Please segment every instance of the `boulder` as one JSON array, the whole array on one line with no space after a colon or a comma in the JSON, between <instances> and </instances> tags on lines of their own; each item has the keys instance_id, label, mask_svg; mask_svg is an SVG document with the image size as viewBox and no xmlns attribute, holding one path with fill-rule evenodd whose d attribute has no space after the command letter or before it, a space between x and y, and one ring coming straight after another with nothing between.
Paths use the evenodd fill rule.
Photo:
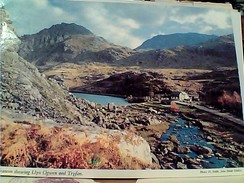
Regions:
<instances>
[{"instance_id":1,"label":"boulder","mask_svg":"<svg viewBox=\"0 0 244 183\"><path fill-rule=\"evenodd\" d=\"M213 153L213 150L210 148L205 146L191 145L190 148L191 150L200 155L203 155L205 157L211 157Z\"/></svg>"},{"instance_id":2,"label":"boulder","mask_svg":"<svg viewBox=\"0 0 244 183\"><path fill-rule=\"evenodd\" d=\"M206 139L208 141L213 141L213 138L211 136L207 136Z\"/></svg>"},{"instance_id":3,"label":"boulder","mask_svg":"<svg viewBox=\"0 0 244 183\"><path fill-rule=\"evenodd\" d=\"M159 140L161 138L162 134L158 132L156 132L150 135L150 137L152 137L156 139L157 140Z\"/></svg>"},{"instance_id":4,"label":"boulder","mask_svg":"<svg viewBox=\"0 0 244 183\"><path fill-rule=\"evenodd\" d=\"M110 111L111 112L115 110L116 107L115 107L114 103L108 103L108 109L107 107L108 111Z\"/></svg>"},{"instance_id":5,"label":"boulder","mask_svg":"<svg viewBox=\"0 0 244 183\"><path fill-rule=\"evenodd\" d=\"M179 145L180 144L176 136L174 135L170 135L169 138L169 140L175 144L175 145Z\"/></svg>"},{"instance_id":6,"label":"boulder","mask_svg":"<svg viewBox=\"0 0 244 183\"><path fill-rule=\"evenodd\" d=\"M188 166L189 164L189 166L196 165L200 165L200 162L196 160L189 157L190 156L185 156L184 159Z\"/></svg>"},{"instance_id":7,"label":"boulder","mask_svg":"<svg viewBox=\"0 0 244 183\"><path fill-rule=\"evenodd\" d=\"M159 165L160 164L158 158L152 153L151 152L152 162L158 164Z\"/></svg>"},{"instance_id":8,"label":"boulder","mask_svg":"<svg viewBox=\"0 0 244 183\"><path fill-rule=\"evenodd\" d=\"M149 112L153 114L157 114L159 112L151 107L148 109L148 113Z\"/></svg>"},{"instance_id":9,"label":"boulder","mask_svg":"<svg viewBox=\"0 0 244 183\"><path fill-rule=\"evenodd\" d=\"M180 154L185 154L191 151L190 150L188 147L184 146L180 146L177 148L177 152Z\"/></svg>"},{"instance_id":10,"label":"boulder","mask_svg":"<svg viewBox=\"0 0 244 183\"><path fill-rule=\"evenodd\" d=\"M187 169L187 165L180 162L177 163L177 168L180 169Z\"/></svg>"},{"instance_id":11,"label":"boulder","mask_svg":"<svg viewBox=\"0 0 244 183\"><path fill-rule=\"evenodd\" d=\"M43 154L51 152L51 156L55 155L55 158L62 159L63 155L60 151L61 148L65 152L75 152L70 155L72 157L76 157L75 153L81 151L86 152L83 160L85 165L89 159L89 156L96 156L103 161L104 165L102 166L107 166L110 160L114 161L114 168L118 167L122 165L126 168L134 167L139 168L145 167L151 168L156 166L153 163L152 158L156 159L151 154L150 146L142 137L138 136L133 133L124 131L104 129L96 126L92 127L75 125L59 124L53 121L46 121L43 123L36 124L36 122L32 116L25 117L27 116L18 117L24 119L14 123L13 119L10 120L5 112L2 121L3 125L1 130L5 133L8 125L13 124L9 132L18 132L12 137L16 140L18 139L20 133L24 133L23 139L26 143L39 140L38 142L31 145L34 149L38 149L39 145L43 145L42 140L52 144L50 137L52 137L55 143L55 145L41 149ZM3 152L8 154L10 149L15 144L9 143L3 148ZM28 166L30 162L28 157L22 159L25 166ZM35 154L30 148L27 148L25 152L31 156ZM7 135L3 140L3 142L9 142L9 138ZM21 155L21 150L13 155L17 157ZM15 161L11 166L15 166L19 165L19 161ZM29 132L32 132L34 133L33 137L29 139ZM68 162L64 160L64 166L68 166ZM133 163L138 163L138 167L134 166ZM22 140L17 145L23 145ZM53 161L49 161L50 166L52 166ZM7 157L4 162L9 162ZM51 135L53 131L55 131L55 135ZM53 164L54 168L55 167L60 165ZM40 137L35 135L40 133ZM60 141L60 136L64 139ZM37 131L33 132L33 128ZM42 159L42 161L46 161L46 159ZM8 113L12 116L14 114ZM65 155L69 156L69 154Z\"/></svg>"}]
</instances>

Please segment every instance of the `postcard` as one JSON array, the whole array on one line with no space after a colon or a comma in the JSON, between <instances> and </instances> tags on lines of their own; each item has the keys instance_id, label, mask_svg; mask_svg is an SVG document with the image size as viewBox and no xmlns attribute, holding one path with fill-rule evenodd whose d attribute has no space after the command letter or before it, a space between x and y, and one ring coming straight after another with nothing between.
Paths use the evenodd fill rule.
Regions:
<instances>
[{"instance_id":1,"label":"postcard","mask_svg":"<svg viewBox=\"0 0 244 183\"><path fill-rule=\"evenodd\" d=\"M243 95L244 73L240 23L240 14L229 6L206 6L174 3L127 1L96 1L18 0L20 1L9 0L1 2L1 144L0 148L1 166L1 175L6 176L75 178L140 178L185 177L244 175L244 146Z\"/></svg>"}]
</instances>

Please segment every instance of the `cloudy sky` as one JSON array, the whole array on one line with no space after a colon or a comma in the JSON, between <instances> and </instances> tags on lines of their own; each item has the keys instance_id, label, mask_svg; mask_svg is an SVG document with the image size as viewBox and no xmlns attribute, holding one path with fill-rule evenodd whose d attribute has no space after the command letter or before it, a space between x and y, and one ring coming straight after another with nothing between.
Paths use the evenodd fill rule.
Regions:
<instances>
[{"instance_id":1,"label":"cloudy sky","mask_svg":"<svg viewBox=\"0 0 244 183\"><path fill-rule=\"evenodd\" d=\"M196 7L178 6L162 3L117 3L87 2L75 0L0 0L4 5L9 14L18 35L31 34L36 33L45 28L49 28L50 26L64 22L67 23L75 23L84 26L95 34L104 38L113 43L134 48L138 46L144 41L156 35L163 34L194 32L207 34L224 35L232 33L231 17L228 9L224 8L216 8Z\"/></svg>"}]
</instances>

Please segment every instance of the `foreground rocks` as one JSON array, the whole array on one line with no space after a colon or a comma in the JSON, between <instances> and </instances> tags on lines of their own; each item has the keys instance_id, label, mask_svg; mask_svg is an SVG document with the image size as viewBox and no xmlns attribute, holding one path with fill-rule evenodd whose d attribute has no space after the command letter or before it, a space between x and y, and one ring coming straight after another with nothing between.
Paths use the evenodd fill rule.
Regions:
<instances>
[{"instance_id":1,"label":"foreground rocks","mask_svg":"<svg viewBox=\"0 0 244 183\"><path fill-rule=\"evenodd\" d=\"M52 121L37 124L33 120L31 116L24 116L30 119L18 120L10 120L8 115L5 112L1 117L1 131L3 135L1 149L1 165L7 166L28 167L53 168L77 168L82 169L86 168L121 169L133 169L158 168L156 164L153 164L149 145L143 138L138 136L131 132L105 129L97 127L89 127L63 124L62 126ZM9 151L10 148L14 151ZM20 138L23 140L18 140Z\"/></svg>"}]
</instances>

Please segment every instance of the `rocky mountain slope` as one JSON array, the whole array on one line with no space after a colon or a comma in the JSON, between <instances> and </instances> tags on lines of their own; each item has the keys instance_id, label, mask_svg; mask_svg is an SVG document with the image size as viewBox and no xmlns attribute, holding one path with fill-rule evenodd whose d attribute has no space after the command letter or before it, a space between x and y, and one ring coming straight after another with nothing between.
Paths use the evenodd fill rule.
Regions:
<instances>
[{"instance_id":1,"label":"rocky mountain slope","mask_svg":"<svg viewBox=\"0 0 244 183\"><path fill-rule=\"evenodd\" d=\"M144 49L156 49L169 48L173 48L179 46L192 46L197 45L206 41L217 38L217 36L213 35L200 34L196 33L177 33L173 34L165 35L160 35L154 36L154 37L143 42L140 46L136 48L137 50Z\"/></svg>"},{"instance_id":2,"label":"rocky mountain slope","mask_svg":"<svg viewBox=\"0 0 244 183\"><path fill-rule=\"evenodd\" d=\"M30 62L38 66L45 66L56 65L60 63L69 62L76 63L88 61L91 62L101 62L110 63L116 60L127 57L133 53L131 49L112 44L108 42L103 38L95 35L84 27L74 24L69 24L63 23L52 26L48 29L45 29L36 34L32 35L25 35L20 38L22 42L20 46L19 54L24 58Z\"/></svg>"},{"instance_id":3,"label":"rocky mountain slope","mask_svg":"<svg viewBox=\"0 0 244 183\"><path fill-rule=\"evenodd\" d=\"M87 124L91 120L86 116L82 115L73 100L75 100L69 92L57 84L56 80L47 79L44 75L39 72L35 66L29 63L21 57L19 56L17 52L20 41L16 35L14 38L14 32L9 29L7 24L5 24L2 29L2 35L6 35L6 31L10 32L13 35L3 39L3 46L1 46L1 62L2 66L1 71L2 75L1 82L1 107L4 108L22 112L31 115L45 118L54 119L59 122L65 122L72 121L76 123ZM89 110L89 105L87 102L80 100L80 107Z\"/></svg>"},{"instance_id":4,"label":"rocky mountain slope","mask_svg":"<svg viewBox=\"0 0 244 183\"><path fill-rule=\"evenodd\" d=\"M215 40L206 42L201 45L188 47L189 46L179 46L175 48L169 49L162 49L152 50L140 53L138 53L124 59L120 60L120 64L124 66L137 66L153 68L167 68L190 69L207 69L211 70L213 69L217 69L221 67L237 67L235 49L234 43L233 36L229 35L227 36L223 36Z\"/></svg>"}]
</instances>

